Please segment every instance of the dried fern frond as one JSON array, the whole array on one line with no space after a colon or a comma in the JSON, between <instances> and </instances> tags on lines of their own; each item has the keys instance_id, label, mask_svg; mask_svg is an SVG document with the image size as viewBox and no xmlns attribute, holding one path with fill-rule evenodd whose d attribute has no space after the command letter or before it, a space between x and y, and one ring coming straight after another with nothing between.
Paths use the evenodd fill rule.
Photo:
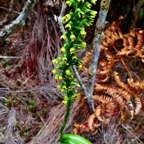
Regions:
<instances>
[{"instance_id":1,"label":"dried fern frond","mask_svg":"<svg viewBox=\"0 0 144 144\"><path fill-rule=\"evenodd\" d=\"M119 108L121 111L126 108L127 109L129 110L126 112L130 113L131 117L132 120L134 116L134 109L138 109L137 110L138 113L140 107L139 106L138 108L139 104L135 106L137 107L135 108L134 107L131 101L132 96L125 90L121 88L115 87L114 86L112 87L105 85L96 84L95 88L96 92L102 92L108 94L110 96L119 104L120 108Z\"/></svg>"},{"instance_id":2,"label":"dried fern frond","mask_svg":"<svg viewBox=\"0 0 144 144\"><path fill-rule=\"evenodd\" d=\"M91 63L92 56L92 52L86 52L84 57L83 58L82 63L83 61L82 66L83 67L79 70L83 72L86 71L87 71L87 70L86 66L89 65L90 61Z\"/></svg>"},{"instance_id":3,"label":"dried fern frond","mask_svg":"<svg viewBox=\"0 0 144 144\"><path fill-rule=\"evenodd\" d=\"M86 122L82 124L74 124L73 128L74 126L73 131L72 133L77 134L81 132L81 131L84 132L88 133L90 130L88 126L88 123Z\"/></svg>"},{"instance_id":4,"label":"dried fern frond","mask_svg":"<svg viewBox=\"0 0 144 144\"><path fill-rule=\"evenodd\" d=\"M104 104L105 102L105 104L110 103L114 100L110 97L106 95L98 94L97 94L92 97L94 101L98 101Z\"/></svg>"},{"instance_id":5,"label":"dried fern frond","mask_svg":"<svg viewBox=\"0 0 144 144\"><path fill-rule=\"evenodd\" d=\"M125 102L122 96L123 95L120 95L118 91L117 92L116 87L112 87L107 85L101 85L103 84L99 85L101 84L96 84L94 88L95 91L98 92L102 91L102 92L107 94L113 98L117 103L119 103L120 106L124 108L125 106Z\"/></svg>"},{"instance_id":6,"label":"dried fern frond","mask_svg":"<svg viewBox=\"0 0 144 144\"><path fill-rule=\"evenodd\" d=\"M135 97L135 102L136 106L135 111L135 115L137 115L140 111L142 107L142 103L140 97Z\"/></svg>"},{"instance_id":7,"label":"dried fern frond","mask_svg":"<svg viewBox=\"0 0 144 144\"><path fill-rule=\"evenodd\" d=\"M127 81L130 87L131 85L131 87L136 89L140 89L144 90L144 81L135 81L134 83L134 80L130 78L128 78Z\"/></svg>"}]
</instances>

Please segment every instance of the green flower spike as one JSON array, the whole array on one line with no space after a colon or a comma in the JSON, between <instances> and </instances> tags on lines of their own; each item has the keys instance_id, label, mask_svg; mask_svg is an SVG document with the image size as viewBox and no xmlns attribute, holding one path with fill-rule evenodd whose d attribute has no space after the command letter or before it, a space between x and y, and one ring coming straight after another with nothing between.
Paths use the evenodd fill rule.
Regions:
<instances>
[{"instance_id":1,"label":"green flower spike","mask_svg":"<svg viewBox=\"0 0 144 144\"><path fill-rule=\"evenodd\" d=\"M74 42L76 38L74 34L71 34L70 37L71 42Z\"/></svg>"},{"instance_id":2,"label":"green flower spike","mask_svg":"<svg viewBox=\"0 0 144 144\"><path fill-rule=\"evenodd\" d=\"M77 144L86 143L85 139L82 143L82 138L81 137L77 137L70 134L68 137L71 137L71 141L63 141L64 136L64 131L69 118L70 110L72 103L75 97L77 97L77 91L76 89L81 86L78 84L76 79L70 69L74 66L78 67L76 68L80 68L82 67L81 60L77 57L76 53L78 49L86 48L86 43L84 40L86 37L86 33L85 28L86 26L90 26L93 24L95 16L96 16L97 12L93 10L91 10L92 4L95 4L97 0L88 0L90 1L84 0L66 0L66 4L71 7L69 8L71 9L69 13L62 17L62 23L63 23L65 27L65 31L66 31L61 37L64 41L64 45L62 46L60 50L63 54L56 59L52 60L53 64L57 64L57 67L51 72L55 75L55 79L60 81L60 84L56 87L65 95L64 98L63 103L66 105L67 109L64 119L64 123L60 131L61 134L60 139L60 144L67 143L73 143Z\"/></svg>"}]
</instances>

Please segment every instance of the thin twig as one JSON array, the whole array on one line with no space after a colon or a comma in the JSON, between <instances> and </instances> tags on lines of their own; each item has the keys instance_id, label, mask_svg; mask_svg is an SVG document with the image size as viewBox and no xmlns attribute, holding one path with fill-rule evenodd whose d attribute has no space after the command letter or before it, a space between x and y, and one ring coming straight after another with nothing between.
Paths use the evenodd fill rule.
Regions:
<instances>
[{"instance_id":1,"label":"thin twig","mask_svg":"<svg viewBox=\"0 0 144 144\"><path fill-rule=\"evenodd\" d=\"M20 59L20 57L10 56L0 56L0 58L5 59Z\"/></svg>"},{"instance_id":2,"label":"thin twig","mask_svg":"<svg viewBox=\"0 0 144 144\"><path fill-rule=\"evenodd\" d=\"M18 17L10 24L6 26L4 30L0 32L0 42L3 42L4 40L5 39L15 30L17 29L19 25L21 25L26 18L28 14L35 4L36 2L36 0L30 1L32 0L28 0L25 5L22 11Z\"/></svg>"},{"instance_id":3,"label":"thin twig","mask_svg":"<svg viewBox=\"0 0 144 144\"><path fill-rule=\"evenodd\" d=\"M122 124L122 127L125 129L132 135L142 144L144 144L138 137L134 134L126 127Z\"/></svg>"},{"instance_id":4,"label":"thin twig","mask_svg":"<svg viewBox=\"0 0 144 144\"><path fill-rule=\"evenodd\" d=\"M76 66L73 66L72 68L75 75L79 83L84 91L85 95L85 97L83 98L87 99L88 93L88 92L85 86L82 81L80 76L76 68Z\"/></svg>"},{"instance_id":5,"label":"thin twig","mask_svg":"<svg viewBox=\"0 0 144 144\"><path fill-rule=\"evenodd\" d=\"M100 54L100 47L102 39L102 36L104 29L106 21L106 17L108 12L111 0L102 0L101 3L98 19L96 23L96 28L95 37L93 41L93 53L92 60L91 64L89 68L89 90L90 98L89 96L88 101L91 101L92 107L91 105L92 109L91 111L94 111L94 103L92 99L93 92L95 81L97 68L99 56Z\"/></svg>"},{"instance_id":6,"label":"thin twig","mask_svg":"<svg viewBox=\"0 0 144 144\"><path fill-rule=\"evenodd\" d=\"M61 32L64 33L65 31L62 21L62 18L64 14L66 9L66 5L64 1L62 4L61 12L58 18L58 22Z\"/></svg>"},{"instance_id":7,"label":"thin twig","mask_svg":"<svg viewBox=\"0 0 144 144\"><path fill-rule=\"evenodd\" d=\"M0 6L0 10L1 9L9 11L9 9L4 7ZM12 12L16 14L21 14L17 11L12 10Z\"/></svg>"},{"instance_id":8,"label":"thin twig","mask_svg":"<svg viewBox=\"0 0 144 144\"><path fill-rule=\"evenodd\" d=\"M10 21L10 15L12 12L14 1L15 0L11 0L10 3L9 9L8 12L9 13L5 16L4 21L3 19L0 23L0 27L4 25L9 19Z\"/></svg>"}]
</instances>

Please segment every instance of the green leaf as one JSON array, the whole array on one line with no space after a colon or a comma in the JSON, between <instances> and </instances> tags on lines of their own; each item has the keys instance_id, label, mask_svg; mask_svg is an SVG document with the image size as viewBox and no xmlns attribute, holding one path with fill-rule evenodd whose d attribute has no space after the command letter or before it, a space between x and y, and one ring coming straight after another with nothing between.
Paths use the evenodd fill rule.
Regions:
<instances>
[{"instance_id":1,"label":"green leaf","mask_svg":"<svg viewBox=\"0 0 144 144\"><path fill-rule=\"evenodd\" d=\"M59 144L93 144L92 143L83 137L80 136L75 134L64 134L62 140L63 141ZM65 143L63 143L63 142L64 142ZM66 143L66 142L67 142L68 143Z\"/></svg>"}]
</instances>

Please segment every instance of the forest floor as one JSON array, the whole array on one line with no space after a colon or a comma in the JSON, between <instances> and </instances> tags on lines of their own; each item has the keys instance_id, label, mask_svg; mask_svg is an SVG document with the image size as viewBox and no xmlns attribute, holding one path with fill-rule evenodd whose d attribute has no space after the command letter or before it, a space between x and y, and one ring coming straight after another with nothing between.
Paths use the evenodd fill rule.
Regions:
<instances>
[{"instance_id":1,"label":"forest floor","mask_svg":"<svg viewBox=\"0 0 144 144\"><path fill-rule=\"evenodd\" d=\"M56 121L52 119L52 112L56 118L59 115L60 120L56 120L60 122L63 115L65 106L61 104L62 100L62 96L57 89L57 84L51 74L52 67L51 60L58 55L58 50L61 46L61 42L59 38L59 32L55 26L53 26L53 32L50 27L46 33L47 34L38 31L41 25L36 25L37 27L35 29L31 30L26 27L21 27L6 39L5 43L0 45L0 144L23 144L30 143L35 139L40 139L39 133L41 133L41 136L47 133L58 133L54 130L60 128L55 125ZM131 121L127 121L123 123L124 124L115 121L105 129L101 128L99 132L98 138L93 140L93 143L98 144L98 143L105 144L112 144L111 141L112 136L117 138L117 143L130 144L140 144L144 143L144 112L143 110ZM58 49L51 49L45 56L45 49L39 49L39 45L45 45L45 43L37 40L40 40L44 39L46 34L52 37L45 40L47 42L51 41L51 43L47 43L52 46L58 46ZM138 65L137 70L139 71L141 79L143 79L144 73L144 68L140 69L141 65ZM86 105L83 109L83 115L85 114ZM49 124L50 120L51 121L50 125L51 127L46 128ZM47 142L41 144L52 144ZM51 25L55 24L51 20ZM35 32L39 33L35 36ZM43 56L44 56L46 60L43 60ZM39 58L38 62L35 58ZM71 131L71 126L68 131ZM76 115L74 113L73 119ZM51 129L52 126L56 128ZM84 121L80 119L79 121ZM74 123L74 120L71 121ZM43 137L46 138L47 136Z\"/></svg>"}]
</instances>

